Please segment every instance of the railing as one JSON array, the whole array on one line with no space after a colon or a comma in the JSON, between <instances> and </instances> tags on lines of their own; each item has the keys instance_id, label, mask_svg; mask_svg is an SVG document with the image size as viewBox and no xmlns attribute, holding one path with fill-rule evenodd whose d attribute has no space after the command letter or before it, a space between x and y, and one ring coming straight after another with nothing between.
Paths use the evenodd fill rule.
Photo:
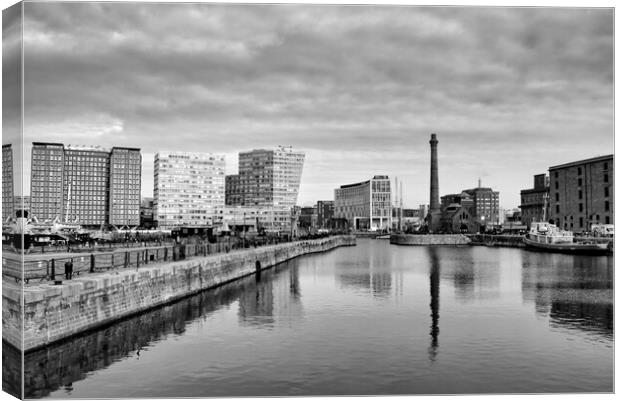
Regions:
<instances>
[{"instance_id":1,"label":"railing","mask_svg":"<svg viewBox=\"0 0 620 401\"><path fill-rule=\"evenodd\" d=\"M185 244L167 244L162 246L148 247L131 250L127 248L114 250L107 252L75 252L70 255L62 254L57 257L51 253L48 258L43 258L36 260L27 260L22 263L19 259L2 258L3 267L2 272L3 278L8 277L18 282L23 279L25 283L36 280L40 282L67 279L65 264L69 261L73 262L72 275L77 276L92 273L103 272L116 269L135 268L143 267L153 263L182 260L192 257L224 253L237 249L263 246L291 242L289 238L277 237L257 237L249 239L235 237L223 242L212 243L204 242ZM293 241L328 237L327 235L294 238Z\"/></svg>"},{"instance_id":2,"label":"railing","mask_svg":"<svg viewBox=\"0 0 620 401\"><path fill-rule=\"evenodd\" d=\"M98 242L92 242L80 244L74 244L40 245L34 244L23 252L26 254L48 253L71 252L90 252L110 250L115 250L119 248L136 248L156 246L160 246L166 244L174 244L174 240L168 240L166 241L133 241L111 242L104 241ZM15 251L14 246L7 244L3 244L2 249L5 251Z\"/></svg>"}]
</instances>

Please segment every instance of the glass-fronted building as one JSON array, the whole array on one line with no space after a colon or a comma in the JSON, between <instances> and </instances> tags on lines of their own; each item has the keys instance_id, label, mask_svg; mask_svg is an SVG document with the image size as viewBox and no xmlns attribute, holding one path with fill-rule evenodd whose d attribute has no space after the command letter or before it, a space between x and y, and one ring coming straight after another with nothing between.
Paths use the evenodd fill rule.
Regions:
<instances>
[{"instance_id":1,"label":"glass-fronted building","mask_svg":"<svg viewBox=\"0 0 620 401\"><path fill-rule=\"evenodd\" d=\"M390 229L392 222L391 189L389 176L384 175L376 175L371 180L353 184L344 185L339 188L335 189L334 202L334 214L335 218L342 218L346 219L351 227L358 230L379 230Z\"/></svg>"}]
</instances>

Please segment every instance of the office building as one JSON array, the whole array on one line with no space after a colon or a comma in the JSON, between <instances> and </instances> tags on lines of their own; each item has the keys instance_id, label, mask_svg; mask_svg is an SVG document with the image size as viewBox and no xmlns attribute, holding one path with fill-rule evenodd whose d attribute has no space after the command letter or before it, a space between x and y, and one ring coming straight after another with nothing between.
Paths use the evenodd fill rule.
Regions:
<instances>
[{"instance_id":1,"label":"office building","mask_svg":"<svg viewBox=\"0 0 620 401\"><path fill-rule=\"evenodd\" d=\"M476 188L464 190L463 192L469 195L473 201L472 208L469 212L470 217L474 218L479 226L487 228L499 225L500 218L499 201L499 192L495 191L488 187L482 187L479 182L479 186Z\"/></svg>"},{"instance_id":2,"label":"office building","mask_svg":"<svg viewBox=\"0 0 620 401\"><path fill-rule=\"evenodd\" d=\"M129 148L113 147L110 156L110 178L109 223L116 226L138 226L140 221L141 167L142 162L141 157L140 150L135 148Z\"/></svg>"},{"instance_id":3,"label":"office building","mask_svg":"<svg viewBox=\"0 0 620 401\"><path fill-rule=\"evenodd\" d=\"M14 209L17 210L23 210L27 212L29 217L30 207L30 196L15 196L14 199Z\"/></svg>"},{"instance_id":4,"label":"office building","mask_svg":"<svg viewBox=\"0 0 620 401\"><path fill-rule=\"evenodd\" d=\"M534 176L534 188L521 190L520 194L521 202L520 206L521 214L521 222L527 226L530 226L533 221L536 222L544 221L549 219L549 203L548 199L549 195L549 177L543 173Z\"/></svg>"},{"instance_id":5,"label":"office building","mask_svg":"<svg viewBox=\"0 0 620 401\"><path fill-rule=\"evenodd\" d=\"M592 224L613 224L613 155L607 155L550 167L549 171L550 183L549 216L559 227L576 232L589 231Z\"/></svg>"},{"instance_id":6,"label":"office building","mask_svg":"<svg viewBox=\"0 0 620 401\"><path fill-rule=\"evenodd\" d=\"M184 152L167 152L163 151L155 154L153 214L159 228L166 229L177 227L210 227L221 224L225 200L225 156L220 154Z\"/></svg>"},{"instance_id":7,"label":"office building","mask_svg":"<svg viewBox=\"0 0 620 401\"><path fill-rule=\"evenodd\" d=\"M141 174L141 160L140 149L115 147L110 150L97 146L81 146L52 143L34 142L32 148L31 171L30 204L31 216L41 222L54 220L72 222L76 222L86 227L94 228L106 224L121 226L137 226L139 222L139 201Z\"/></svg>"},{"instance_id":8,"label":"office building","mask_svg":"<svg viewBox=\"0 0 620 401\"><path fill-rule=\"evenodd\" d=\"M78 222L83 225L90 226L100 225L108 222L107 218L109 205L108 192L110 188L109 172L110 154L108 150L98 147L75 146L69 145L63 148L64 159L62 211L61 220L69 222Z\"/></svg>"},{"instance_id":9,"label":"office building","mask_svg":"<svg viewBox=\"0 0 620 401\"><path fill-rule=\"evenodd\" d=\"M14 196L14 185L13 162L12 144L7 144L2 146L2 220L3 222L10 218L15 217Z\"/></svg>"},{"instance_id":10,"label":"office building","mask_svg":"<svg viewBox=\"0 0 620 401\"><path fill-rule=\"evenodd\" d=\"M317 224L318 228L321 228L325 229L331 227L330 222L334 216L334 201L331 200L327 201L317 201Z\"/></svg>"},{"instance_id":11,"label":"office building","mask_svg":"<svg viewBox=\"0 0 620 401\"><path fill-rule=\"evenodd\" d=\"M64 145L59 143L53 143L33 142L31 154L31 182L30 186L31 204L31 212L30 216L42 222L48 220L60 219L64 218L63 193Z\"/></svg>"},{"instance_id":12,"label":"office building","mask_svg":"<svg viewBox=\"0 0 620 401\"><path fill-rule=\"evenodd\" d=\"M225 205L230 206L238 205L242 205L243 201L242 193L239 181L240 176L237 174L235 175L229 175L225 176Z\"/></svg>"},{"instance_id":13,"label":"office building","mask_svg":"<svg viewBox=\"0 0 620 401\"><path fill-rule=\"evenodd\" d=\"M152 228L156 225L154 223L153 212L153 208L154 202L153 198L149 197L145 197L141 199L140 210L140 227L145 228Z\"/></svg>"},{"instance_id":14,"label":"office building","mask_svg":"<svg viewBox=\"0 0 620 401\"><path fill-rule=\"evenodd\" d=\"M296 151L289 147L280 146L273 149L261 149L239 153L239 173L238 178L232 176L229 180L231 188L227 191L230 195L229 205L254 206L270 206L278 208L290 208L296 205L305 156L304 152Z\"/></svg>"},{"instance_id":15,"label":"office building","mask_svg":"<svg viewBox=\"0 0 620 401\"><path fill-rule=\"evenodd\" d=\"M380 230L389 229L392 225L392 215L391 190L389 177L384 175L376 175L370 180L353 184L344 185L339 188L335 189L334 212L335 218L345 218L351 227L358 230Z\"/></svg>"},{"instance_id":16,"label":"office building","mask_svg":"<svg viewBox=\"0 0 620 401\"><path fill-rule=\"evenodd\" d=\"M313 207L302 207L300 212L299 219L299 227L306 229L318 229L317 222L318 218L317 211L317 207L315 206Z\"/></svg>"}]
</instances>

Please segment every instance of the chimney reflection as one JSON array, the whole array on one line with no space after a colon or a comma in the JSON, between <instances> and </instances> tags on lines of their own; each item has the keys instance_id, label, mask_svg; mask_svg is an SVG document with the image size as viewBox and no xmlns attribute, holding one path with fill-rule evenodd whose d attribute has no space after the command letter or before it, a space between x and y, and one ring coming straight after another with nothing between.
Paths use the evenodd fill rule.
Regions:
<instances>
[{"instance_id":1,"label":"chimney reflection","mask_svg":"<svg viewBox=\"0 0 620 401\"><path fill-rule=\"evenodd\" d=\"M429 348L429 359L434 362L437 356L439 328L439 296L440 274L440 266L436 248L431 246L427 248L429 253L431 265L430 268L429 280L430 284L430 294L431 302L430 300L431 316L431 344Z\"/></svg>"}]
</instances>

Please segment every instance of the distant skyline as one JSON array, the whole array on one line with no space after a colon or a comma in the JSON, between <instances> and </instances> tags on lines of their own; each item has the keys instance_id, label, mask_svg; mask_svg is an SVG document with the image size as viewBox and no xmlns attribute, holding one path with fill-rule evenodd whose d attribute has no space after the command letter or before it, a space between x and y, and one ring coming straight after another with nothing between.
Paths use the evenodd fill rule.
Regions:
<instances>
[{"instance_id":1,"label":"distant skyline","mask_svg":"<svg viewBox=\"0 0 620 401\"><path fill-rule=\"evenodd\" d=\"M332 198L335 188L383 174L402 179L405 207L429 203L429 138L435 132L439 141L439 182L440 196L477 186L479 182L500 192L500 207L513 208L519 206L519 191L533 186L533 176L557 164L613 153L613 9L448 7L103 3L25 3L24 45L25 165L29 170L31 141L47 141L68 144L140 147L143 155L142 196L153 196L153 155L162 150L225 153L227 174L237 173L237 152L286 144L307 153L298 201L301 206ZM17 30L5 25L3 57L19 54L5 49L18 43L6 37ZM23 191L29 193L28 172Z\"/></svg>"}]
</instances>

